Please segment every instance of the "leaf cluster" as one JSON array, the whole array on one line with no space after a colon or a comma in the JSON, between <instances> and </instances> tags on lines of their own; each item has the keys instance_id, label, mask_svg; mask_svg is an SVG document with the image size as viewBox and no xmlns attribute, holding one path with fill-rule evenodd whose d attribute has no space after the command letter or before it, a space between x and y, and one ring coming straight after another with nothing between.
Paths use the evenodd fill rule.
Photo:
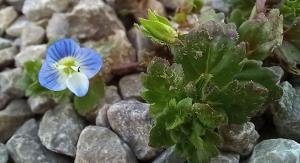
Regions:
<instances>
[{"instance_id":1,"label":"leaf cluster","mask_svg":"<svg viewBox=\"0 0 300 163\"><path fill-rule=\"evenodd\" d=\"M264 109L266 103L279 99L282 94L282 89L271 79L275 78L275 74L267 68L262 67L262 62L246 58L246 47L244 42L240 43L237 32L233 24L225 24L218 15L211 11L203 16L192 31L178 37L180 44L169 44L175 63L171 65L166 60L158 58L154 59L148 67L147 73L143 75L142 79L144 88L142 94L145 100L151 104L151 114L156 121L150 133L150 145L157 147L169 147L175 145L177 152L191 163L209 162L209 158L218 154L218 149L217 147L221 140L217 132L219 127L231 123L242 123L248 121L253 114Z\"/></svg>"}]
</instances>

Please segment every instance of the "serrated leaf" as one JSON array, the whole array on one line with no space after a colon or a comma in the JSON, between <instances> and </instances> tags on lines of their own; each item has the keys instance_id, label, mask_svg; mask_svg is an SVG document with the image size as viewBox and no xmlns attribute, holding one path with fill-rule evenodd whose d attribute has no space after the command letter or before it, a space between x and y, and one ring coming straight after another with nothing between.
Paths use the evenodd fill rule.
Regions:
<instances>
[{"instance_id":1,"label":"serrated leaf","mask_svg":"<svg viewBox=\"0 0 300 163\"><path fill-rule=\"evenodd\" d=\"M223 89L218 93L216 93L210 96L209 99L210 100L215 102L215 106L213 107L217 108L224 109L228 117L229 123L241 123L246 122L249 118L250 115L260 110L264 107L264 103L267 101L268 95L268 89L250 81L246 82L245 82L234 81L230 83Z\"/></svg>"},{"instance_id":2,"label":"serrated leaf","mask_svg":"<svg viewBox=\"0 0 300 163\"><path fill-rule=\"evenodd\" d=\"M95 110L97 105L99 105L99 104L104 96L105 92L105 85L104 81L101 77L97 76L90 81L90 87L88 92L86 96L82 97L75 96L74 99L74 105L77 112L81 114L87 113Z\"/></svg>"},{"instance_id":3,"label":"serrated leaf","mask_svg":"<svg viewBox=\"0 0 300 163\"><path fill-rule=\"evenodd\" d=\"M248 20L243 23L239 28L240 40L246 42L247 48L247 57L251 59L262 60L266 59L269 55L271 55L274 49L278 47L282 44L283 36L283 17L280 15L279 10L275 9L272 9L266 17L264 13L260 13L253 19Z\"/></svg>"}]
</instances>

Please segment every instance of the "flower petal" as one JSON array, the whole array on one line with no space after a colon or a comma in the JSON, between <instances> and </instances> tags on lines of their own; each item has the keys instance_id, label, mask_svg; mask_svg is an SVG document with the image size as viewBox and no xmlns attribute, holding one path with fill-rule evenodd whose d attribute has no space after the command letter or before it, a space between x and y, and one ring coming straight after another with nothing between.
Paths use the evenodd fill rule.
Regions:
<instances>
[{"instance_id":1,"label":"flower petal","mask_svg":"<svg viewBox=\"0 0 300 163\"><path fill-rule=\"evenodd\" d=\"M60 91L65 89L66 87L66 82L65 84L66 77L56 69L53 65L51 67L51 63L45 62L44 63L41 68L38 76L40 84L44 87L49 89L53 91Z\"/></svg>"},{"instance_id":2,"label":"flower petal","mask_svg":"<svg viewBox=\"0 0 300 163\"><path fill-rule=\"evenodd\" d=\"M48 48L47 53L46 61L51 62L56 62L65 57L72 56L74 56L73 57L77 55L80 48L79 44L72 39L62 39L54 43Z\"/></svg>"},{"instance_id":3,"label":"flower petal","mask_svg":"<svg viewBox=\"0 0 300 163\"><path fill-rule=\"evenodd\" d=\"M93 49L85 48L81 48L79 51L77 56L76 56L78 63L79 61L80 68L80 72L82 72L89 78L91 78L97 74L100 70L103 64L103 60L100 54L99 54L95 51Z\"/></svg>"},{"instance_id":4,"label":"flower petal","mask_svg":"<svg viewBox=\"0 0 300 163\"><path fill-rule=\"evenodd\" d=\"M86 95L88 91L89 85L89 81L85 74L80 72L78 72L71 74L67 79L66 84L69 89L77 96L81 97Z\"/></svg>"}]
</instances>

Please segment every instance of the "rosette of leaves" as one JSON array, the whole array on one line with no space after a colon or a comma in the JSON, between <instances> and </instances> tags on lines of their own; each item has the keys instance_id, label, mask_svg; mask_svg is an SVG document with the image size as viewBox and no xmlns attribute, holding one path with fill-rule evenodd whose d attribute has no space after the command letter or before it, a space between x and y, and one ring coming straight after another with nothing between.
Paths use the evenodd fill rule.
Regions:
<instances>
[{"instance_id":1,"label":"rosette of leaves","mask_svg":"<svg viewBox=\"0 0 300 163\"><path fill-rule=\"evenodd\" d=\"M154 59L148 67L147 73L143 75L142 79L144 88L142 94L145 100L151 104L150 111L155 121L154 125L150 133L150 145L154 147L163 148L169 147L174 145L177 153L187 159L189 163L197 163L208 162L209 158L218 154L218 144L222 141L218 133L218 128L229 123L243 123L249 120L250 117L257 112L263 110L266 104L280 98L282 93L281 88L273 81L275 74L268 69L263 67L260 61L246 59L246 49L244 43L239 43L237 32L233 24L226 24L219 20L220 16L210 11L210 13L205 15L200 19L199 23L189 34L179 35L177 44L169 44L175 63L171 65L166 60L158 58Z\"/></svg>"}]
</instances>

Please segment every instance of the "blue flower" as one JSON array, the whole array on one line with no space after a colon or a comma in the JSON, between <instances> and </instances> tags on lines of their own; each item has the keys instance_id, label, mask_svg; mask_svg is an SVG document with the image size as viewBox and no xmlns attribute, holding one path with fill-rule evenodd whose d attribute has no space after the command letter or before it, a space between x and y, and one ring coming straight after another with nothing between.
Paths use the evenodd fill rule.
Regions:
<instances>
[{"instance_id":1,"label":"blue flower","mask_svg":"<svg viewBox=\"0 0 300 163\"><path fill-rule=\"evenodd\" d=\"M91 49L87 48L81 48L74 40L70 39L61 39L53 44L48 48L45 62L43 64L39 73L39 81L42 86L53 91L61 91L67 88L77 96L84 96L87 94L89 86L89 79L96 75L100 70L103 64L103 59L98 53Z\"/></svg>"}]
</instances>

